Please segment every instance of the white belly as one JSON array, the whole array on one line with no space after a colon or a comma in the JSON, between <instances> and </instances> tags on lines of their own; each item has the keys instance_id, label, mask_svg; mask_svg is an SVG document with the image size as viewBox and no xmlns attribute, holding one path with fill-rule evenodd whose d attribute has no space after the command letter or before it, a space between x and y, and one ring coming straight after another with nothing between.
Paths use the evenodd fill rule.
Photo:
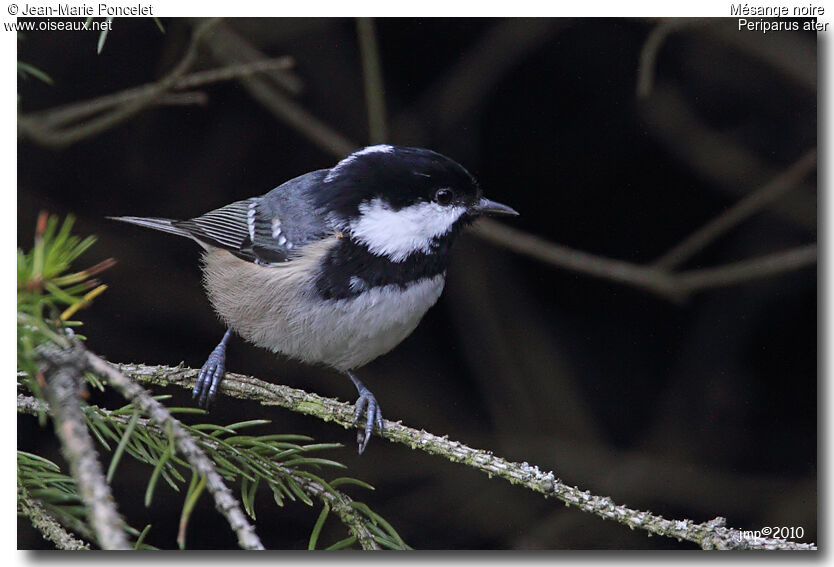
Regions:
<instances>
[{"instance_id":1,"label":"white belly","mask_svg":"<svg viewBox=\"0 0 834 567\"><path fill-rule=\"evenodd\" d=\"M224 250L212 249L205 254L204 282L210 299L219 315L240 335L254 344L309 363L322 363L342 371L360 367L395 347L414 330L425 313L439 298L445 283L444 275L421 279L410 284L405 290L395 285L373 288L354 298L324 301L314 296L309 274L312 266L317 264L316 253L303 259L272 267L259 266L239 259ZM319 245L323 254L330 244L325 241Z\"/></svg>"}]
</instances>

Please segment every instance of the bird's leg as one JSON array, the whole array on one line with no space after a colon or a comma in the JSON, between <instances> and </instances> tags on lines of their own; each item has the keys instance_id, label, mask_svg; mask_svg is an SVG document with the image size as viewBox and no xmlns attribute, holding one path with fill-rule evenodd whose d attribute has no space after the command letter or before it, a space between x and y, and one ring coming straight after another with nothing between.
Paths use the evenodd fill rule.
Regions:
<instances>
[{"instance_id":1,"label":"bird's leg","mask_svg":"<svg viewBox=\"0 0 834 567\"><path fill-rule=\"evenodd\" d=\"M358 424L360 417L365 416L365 428L357 431L357 441L359 445L358 454L363 453L370 439L374 426L382 433L383 427L383 420L379 404L371 392L359 379L354 376L352 372L347 371L347 374L358 390L359 396L356 402L353 423Z\"/></svg>"},{"instance_id":2,"label":"bird's leg","mask_svg":"<svg viewBox=\"0 0 834 567\"><path fill-rule=\"evenodd\" d=\"M198 406L208 409L209 405L215 400L217 390L225 372L225 366L226 346L233 328L229 327L218 345L214 349L201 369L192 393L192 397L197 400Z\"/></svg>"}]
</instances>

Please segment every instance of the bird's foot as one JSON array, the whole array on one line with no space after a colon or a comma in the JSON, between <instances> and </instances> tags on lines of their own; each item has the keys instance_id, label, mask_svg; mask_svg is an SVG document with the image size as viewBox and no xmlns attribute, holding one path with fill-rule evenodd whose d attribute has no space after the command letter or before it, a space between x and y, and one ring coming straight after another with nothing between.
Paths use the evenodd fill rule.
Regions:
<instances>
[{"instance_id":1,"label":"bird's foot","mask_svg":"<svg viewBox=\"0 0 834 567\"><path fill-rule=\"evenodd\" d=\"M197 400L198 406L208 409L210 405L214 402L219 385L225 373L225 368L226 346L232 329L228 329L220 343L214 349L201 369L192 393L192 397Z\"/></svg>"},{"instance_id":2,"label":"bird's foot","mask_svg":"<svg viewBox=\"0 0 834 567\"><path fill-rule=\"evenodd\" d=\"M353 420L353 424L357 425L364 414L365 420L365 424L364 428L357 431L358 453L362 454L366 448L375 426L380 433L383 431L383 420L379 404L370 390L360 381L349 372L348 375L354 383L359 393L359 397L356 402Z\"/></svg>"}]
</instances>

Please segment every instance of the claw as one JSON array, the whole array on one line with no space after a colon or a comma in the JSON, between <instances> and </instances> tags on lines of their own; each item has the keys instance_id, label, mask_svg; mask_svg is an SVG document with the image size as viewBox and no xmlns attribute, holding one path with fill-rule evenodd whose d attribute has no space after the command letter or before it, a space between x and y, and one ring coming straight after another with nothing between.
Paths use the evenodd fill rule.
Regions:
<instances>
[{"instance_id":1,"label":"claw","mask_svg":"<svg viewBox=\"0 0 834 567\"><path fill-rule=\"evenodd\" d=\"M348 375L355 385L359 393L359 397L356 401L353 422L356 426L364 414L365 419L365 424L364 429L357 430L357 436L358 450L359 454L363 453L372 435L375 425L381 434L383 430L383 420L380 407L376 399L369 389L351 373L348 371Z\"/></svg>"},{"instance_id":2,"label":"claw","mask_svg":"<svg viewBox=\"0 0 834 567\"><path fill-rule=\"evenodd\" d=\"M217 390L225 372L225 363L226 345L231 333L231 328L229 328L224 335L222 340L214 349L201 369L194 387L192 394L192 398L196 399L198 406L208 409L214 401L216 397Z\"/></svg>"}]
</instances>

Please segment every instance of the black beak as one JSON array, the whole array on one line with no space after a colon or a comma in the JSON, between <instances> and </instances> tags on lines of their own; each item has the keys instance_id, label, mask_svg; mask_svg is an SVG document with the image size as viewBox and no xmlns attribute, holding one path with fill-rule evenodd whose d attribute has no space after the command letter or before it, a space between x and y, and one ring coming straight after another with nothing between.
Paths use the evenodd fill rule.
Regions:
<instances>
[{"instance_id":1,"label":"black beak","mask_svg":"<svg viewBox=\"0 0 834 567\"><path fill-rule=\"evenodd\" d=\"M471 212L478 215L499 216L517 216L520 214L515 210L508 206L485 198L481 198L480 201L471 208Z\"/></svg>"}]
</instances>

